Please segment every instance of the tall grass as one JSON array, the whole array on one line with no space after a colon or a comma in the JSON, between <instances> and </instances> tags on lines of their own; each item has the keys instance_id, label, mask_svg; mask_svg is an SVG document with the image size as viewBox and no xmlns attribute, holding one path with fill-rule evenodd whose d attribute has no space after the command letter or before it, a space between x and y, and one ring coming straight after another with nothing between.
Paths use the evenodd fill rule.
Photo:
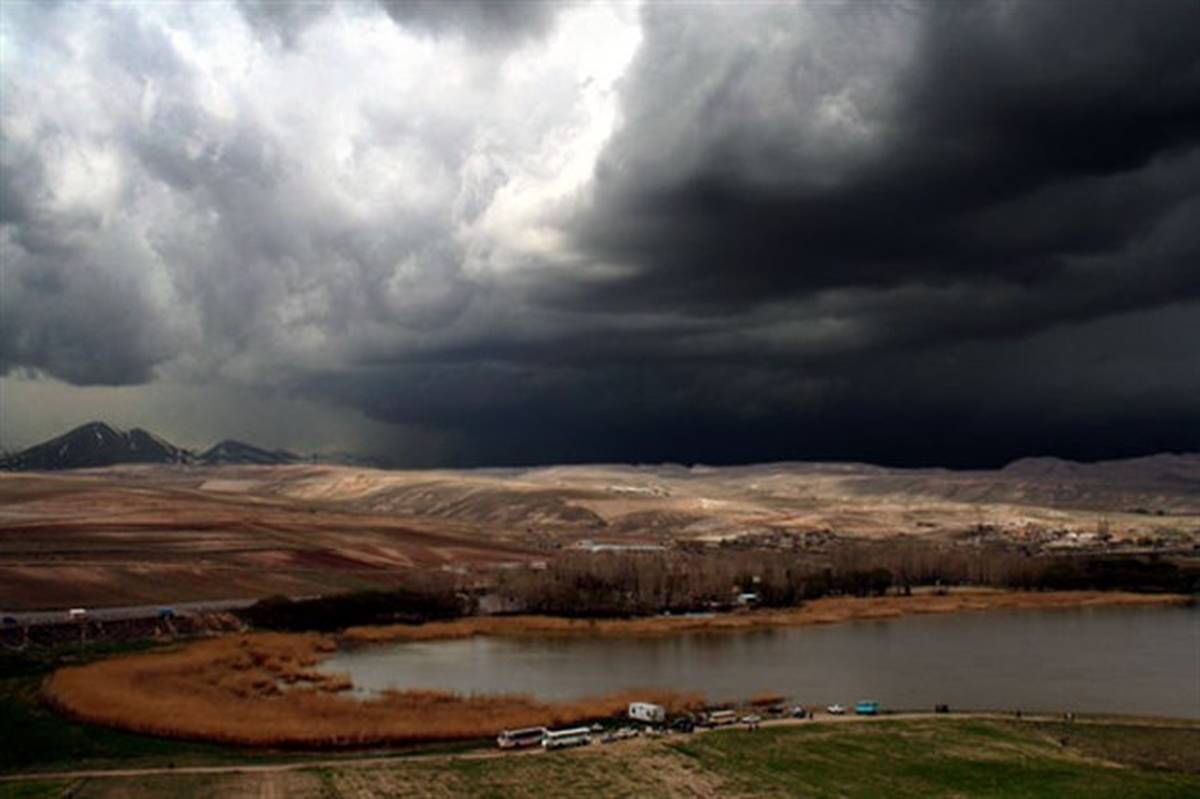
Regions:
<instances>
[{"instance_id":1,"label":"tall grass","mask_svg":"<svg viewBox=\"0 0 1200 799\"><path fill-rule=\"evenodd\" d=\"M134 655L58 670L42 688L47 702L76 719L156 735L248 745L310 748L353 747L486 737L502 729L539 725L558 725L610 716L624 711L631 700L653 701L677 711L701 706L701 696L661 691L632 691L562 703L546 703L521 695L464 696L440 691L389 692L376 699L360 700L342 693L350 685L344 676L319 673L315 668L322 656L334 649L335 641L325 636L261 633L207 640L170 652Z\"/></svg>"}]
</instances>

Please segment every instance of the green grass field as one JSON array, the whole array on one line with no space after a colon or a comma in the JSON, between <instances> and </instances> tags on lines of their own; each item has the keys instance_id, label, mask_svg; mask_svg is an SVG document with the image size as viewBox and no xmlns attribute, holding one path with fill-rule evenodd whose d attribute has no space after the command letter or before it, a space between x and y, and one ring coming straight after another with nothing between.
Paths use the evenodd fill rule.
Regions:
<instances>
[{"instance_id":1,"label":"green grass field","mask_svg":"<svg viewBox=\"0 0 1200 799\"><path fill-rule=\"evenodd\" d=\"M784 728L703 736L671 748L722 778L736 791L759 795L799 795L817 797L915 797L940 796L1019 797L1179 797L1200 795L1200 729L1152 729L1153 745L1147 745L1147 730L1133 726L930 720Z\"/></svg>"},{"instance_id":2,"label":"green grass field","mask_svg":"<svg viewBox=\"0 0 1200 799\"><path fill-rule=\"evenodd\" d=\"M153 797L246 797L274 795L312 799L373 796L484 797L605 796L751 797L1120 797L1200 797L1200 726L1148 727L1125 722L1080 722L1068 724L951 718L767 727L755 731L731 730L534 755L478 759L443 756L382 764L346 764L293 771L211 775L179 774L0 784L0 797L59 797L68 787L78 798Z\"/></svg>"},{"instance_id":3,"label":"green grass field","mask_svg":"<svg viewBox=\"0 0 1200 799\"><path fill-rule=\"evenodd\" d=\"M61 650L42 650L31 653L5 653L0 656L0 742L0 774L41 770L79 769L143 765L157 766L172 762L185 763L225 762L245 757L238 750L206 744L175 741L128 733L72 722L39 703L38 692L43 678L63 662L77 662L147 648L146 644L112 646L71 647Z\"/></svg>"}]
</instances>

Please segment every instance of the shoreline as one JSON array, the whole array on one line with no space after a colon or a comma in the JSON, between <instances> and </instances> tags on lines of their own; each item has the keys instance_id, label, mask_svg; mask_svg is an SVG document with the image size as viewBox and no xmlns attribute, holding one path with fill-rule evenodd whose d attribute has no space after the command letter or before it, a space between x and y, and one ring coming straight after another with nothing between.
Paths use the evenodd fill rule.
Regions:
<instances>
[{"instance_id":1,"label":"shoreline","mask_svg":"<svg viewBox=\"0 0 1200 799\"><path fill-rule=\"evenodd\" d=\"M589 621L530 617L491 617L432 623L420 626L352 629L342 638L312 633L251 632L206 639L166 650L126 655L58 669L42 684L42 700L69 718L156 736L251 746L341 750L487 737L499 730L539 725L557 726L619 714L633 700L652 701L676 713L706 705L703 695L667 690L630 690L567 701L543 701L519 694L462 695L438 690L388 691L367 701L345 695L351 684L347 675L322 673L317 667L343 644L445 639L487 634L517 636L581 636L664 635L697 630L737 631L866 619L889 619L905 615L1012 609L1179 605L1192 601L1189 596L1078 592L1052 593L967 591L942 595L922 593L912 597L828 598L792 610L738 613L711 617L657 617L649 619Z\"/></svg>"},{"instance_id":2,"label":"shoreline","mask_svg":"<svg viewBox=\"0 0 1200 799\"><path fill-rule=\"evenodd\" d=\"M833 624L852 621L900 618L904 616L993 611L1186 605L1194 600L1189 595L1091 591L1034 592L967 589L938 594L917 592L910 596L857 597L825 597L808 601L796 608L719 613L710 615L664 616L625 619L567 618L537 615L479 616L413 625L350 626L338 638L351 646L401 642L442 640L480 636L513 637L648 637L707 631L718 632Z\"/></svg>"}]
</instances>

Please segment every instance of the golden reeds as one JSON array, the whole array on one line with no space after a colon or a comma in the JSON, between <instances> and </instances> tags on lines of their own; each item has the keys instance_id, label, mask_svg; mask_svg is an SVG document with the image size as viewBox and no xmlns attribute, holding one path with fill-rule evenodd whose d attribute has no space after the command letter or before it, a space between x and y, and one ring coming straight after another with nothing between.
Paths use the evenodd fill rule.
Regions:
<instances>
[{"instance_id":1,"label":"golden reeds","mask_svg":"<svg viewBox=\"0 0 1200 799\"><path fill-rule=\"evenodd\" d=\"M501 729L540 725L555 726L622 713L632 700L652 701L677 711L701 706L702 696L658 690L630 691L561 703L541 702L524 695L464 696L438 691L388 692L377 698L361 700L339 693L350 685L343 675L326 675L313 669L334 641L322 636L261 633L226 637L196 643L173 651L126 656L57 671L43 688L46 699L63 712L78 719L148 734L262 746L347 747L475 738L494 735Z\"/></svg>"}]
</instances>

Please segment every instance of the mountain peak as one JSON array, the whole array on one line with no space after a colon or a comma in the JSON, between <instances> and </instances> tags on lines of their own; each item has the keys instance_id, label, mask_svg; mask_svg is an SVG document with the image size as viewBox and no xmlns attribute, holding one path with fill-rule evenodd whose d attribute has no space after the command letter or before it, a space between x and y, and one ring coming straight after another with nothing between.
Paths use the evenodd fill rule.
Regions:
<instances>
[{"instance_id":1,"label":"mountain peak","mask_svg":"<svg viewBox=\"0 0 1200 799\"><path fill-rule=\"evenodd\" d=\"M147 431L136 428L128 433L101 421L92 421L73 429L62 435L18 453L0 462L0 468L15 470L54 470L108 466L123 463L184 463L190 458L186 451Z\"/></svg>"}]
</instances>

